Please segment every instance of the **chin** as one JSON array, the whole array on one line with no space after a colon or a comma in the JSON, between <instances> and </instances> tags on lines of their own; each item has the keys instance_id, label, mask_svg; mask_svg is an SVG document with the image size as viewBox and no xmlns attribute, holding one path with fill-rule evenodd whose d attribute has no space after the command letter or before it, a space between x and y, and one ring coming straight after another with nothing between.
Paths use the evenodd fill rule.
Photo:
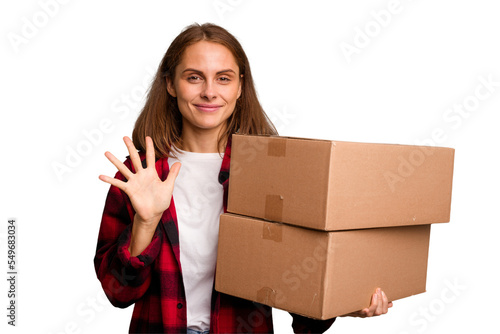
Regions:
<instances>
[{"instance_id":1,"label":"chin","mask_svg":"<svg viewBox=\"0 0 500 334\"><path fill-rule=\"evenodd\" d=\"M198 128L205 130L208 130L217 129L221 127L222 127L223 124L221 123L217 123L219 124L203 124L198 126Z\"/></svg>"},{"instance_id":2,"label":"chin","mask_svg":"<svg viewBox=\"0 0 500 334\"><path fill-rule=\"evenodd\" d=\"M214 117L204 117L204 119L199 119L194 125L197 127L201 129L206 129L206 130L218 128L222 126L226 121L227 120L223 120L218 117L217 116L215 120Z\"/></svg>"}]
</instances>

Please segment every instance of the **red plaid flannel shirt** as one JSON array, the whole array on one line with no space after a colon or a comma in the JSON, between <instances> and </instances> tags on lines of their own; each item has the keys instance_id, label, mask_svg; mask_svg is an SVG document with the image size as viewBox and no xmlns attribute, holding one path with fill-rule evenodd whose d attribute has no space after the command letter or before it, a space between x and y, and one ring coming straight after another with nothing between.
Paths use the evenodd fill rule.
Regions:
<instances>
[{"instance_id":1,"label":"red plaid flannel shirt","mask_svg":"<svg viewBox=\"0 0 500 334\"><path fill-rule=\"evenodd\" d=\"M163 214L150 244L138 257L131 257L128 248L130 240L132 222L135 212L127 195L115 186L111 186L106 199L98 239L96 254L94 260L95 270L106 295L114 306L124 308L135 303L129 333L186 333L186 301L180 260L178 228L174 200L172 199L170 206ZM211 304L210 333L273 333L272 312L270 307L221 293L213 290ZM293 318L292 327L296 333L322 333L328 329L336 318L322 321L291 314ZM219 182L224 186L224 211L226 212L231 147L229 139L219 175ZM167 158L157 159L155 166L159 176L162 180L166 179L169 169ZM133 171L131 160L128 156L125 165ZM121 180L127 180L118 171L114 177ZM141 153L141 160L145 165L145 155Z\"/></svg>"}]
</instances>

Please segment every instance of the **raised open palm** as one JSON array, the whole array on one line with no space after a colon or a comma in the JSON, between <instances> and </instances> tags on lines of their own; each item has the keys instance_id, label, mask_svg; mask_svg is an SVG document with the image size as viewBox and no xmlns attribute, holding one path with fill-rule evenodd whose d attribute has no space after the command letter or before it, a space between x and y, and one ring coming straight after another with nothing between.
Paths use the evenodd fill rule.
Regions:
<instances>
[{"instance_id":1,"label":"raised open palm","mask_svg":"<svg viewBox=\"0 0 500 334\"><path fill-rule=\"evenodd\" d=\"M129 137L124 137L124 141L128 149L132 163L136 172L134 173L110 152L105 152L105 156L111 161L127 180L126 182L104 175L100 175L98 179L117 187L125 192L129 197L132 205L136 213L136 221L145 227L155 229L160 219L163 212L169 207L176 178L180 168L180 163L173 164L165 181L160 180L155 167L155 154L153 142L151 138L147 135L146 140L146 168L143 168L139 155L132 141Z\"/></svg>"}]
</instances>

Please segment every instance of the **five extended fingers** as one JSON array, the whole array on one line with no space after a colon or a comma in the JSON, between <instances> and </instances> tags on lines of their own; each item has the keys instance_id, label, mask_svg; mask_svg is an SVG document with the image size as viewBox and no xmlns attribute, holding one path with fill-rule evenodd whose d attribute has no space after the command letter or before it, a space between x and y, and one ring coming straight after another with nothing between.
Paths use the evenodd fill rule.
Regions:
<instances>
[{"instance_id":1,"label":"five extended fingers","mask_svg":"<svg viewBox=\"0 0 500 334\"><path fill-rule=\"evenodd\" d=\"M123 139L126 145L134 168L136 173L141 170L144 169L138 152L130 138L126 136ZM121 173L128 180L134 173L111 153L105 151L105 155ZM154 144L152 138L146 135L146 160L147 168L152 166L154 169L155 163L155 153ZM165 181L172 192L174 182L179 172L181 163L174 163L168 176ZM99 179L110 184L118 187L123 190L126 183L120 180L103 175L99 175Z\"/></svg>"}]
</instances>

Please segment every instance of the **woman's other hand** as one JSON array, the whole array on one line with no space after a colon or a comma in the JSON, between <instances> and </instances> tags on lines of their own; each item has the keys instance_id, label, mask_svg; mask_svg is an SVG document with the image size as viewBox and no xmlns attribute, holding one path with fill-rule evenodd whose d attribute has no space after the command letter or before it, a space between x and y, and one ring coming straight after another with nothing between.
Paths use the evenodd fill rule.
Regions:
<instances>
[{"instance_id":1,"label":"woman's other hand","mask_svg":"<svg viewBox=\"0 0 500 334\"><path fill-rule=\"evenodd\" d=\"M382 315L387 313L389 308L393 307L393 303L388 301L388 299L384 292L380 289L379 287L373 295L372 294L371 304L368 308L358 311L344 315L344 316L355 317L360 317L362 318Z\"/></svg>"}]
</instances>

